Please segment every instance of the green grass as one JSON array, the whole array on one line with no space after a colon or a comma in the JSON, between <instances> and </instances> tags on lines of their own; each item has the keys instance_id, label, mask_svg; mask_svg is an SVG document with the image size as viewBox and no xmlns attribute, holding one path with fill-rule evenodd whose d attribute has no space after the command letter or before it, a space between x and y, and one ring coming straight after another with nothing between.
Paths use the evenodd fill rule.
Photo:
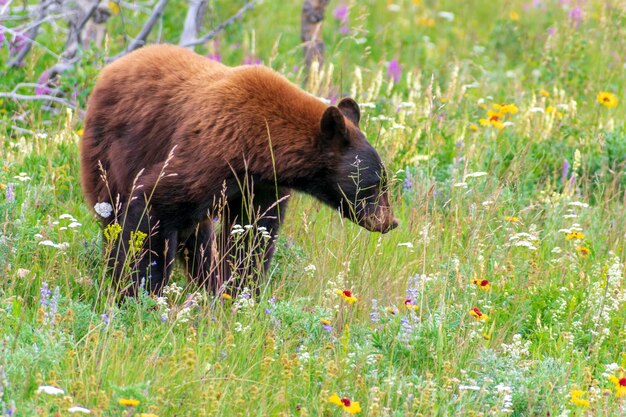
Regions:
<instances>
[{"instance_id":1,"label":"green grass","mask_svg":"<svg viewBox=\"0 0 626 417\"><path fill-rule=\"evenodd\" d=\"M626 11L619 1L585 1L579 26L569 15L571 8L553 0L525 8L523 2L395 1L401 11L392 11L384 1L348 2L350 35L340 35L331 2L324 28L326 65L310 79L306 90L328 99L351 94L363 107L362 127L394 175L393 204L401 227L386 235L368 233L307 196L293 197L272 266L253 304L243 298L225 301L186 282L180 267L174 272L171 291L162 301L146 294L119 304L103 268L101 229L82 196L78 170L79 113L49 112L40 103L3 100L0 109L0 414L24 416L68 415L68 408L78 404L103 417L152 413L159 416L340 416L344 411L327 400L334 392L359 402L364 416L438 415L611 416L626 413L626 403L608 377L626 369L625 197L626 125L625 67ZM219 37L219 51L212 42L197 52L220 53L225 64L236 65L252 54L302 85L302 54L299 44L299 2L265 1ZM82 109L105 58L124 48L122 17L110 18L107 45L87 52L81 67L63 75L59 88ZM0 49L0 91L11 91L18 82L34 82L55 59L36 46L21 69L7 70L8 47ZM185 10L183 1L169 4L162 23L161 39L177 41ZM479 121L495 103L514 103L520 111L505 116L505 128L483 127ZM215 25L231 15L243 2L211 1L210 22ZM46 25L37 41L58 52L66 38ZM133 37L146 15L122 8L124 25ZM595 99L600 91L612 92L620 100L616 108L606 108ZM402 79L394 85L386 70L392 58L402 65ZM335 290L351 289L359 300L352 305L341 300ZM65 395L36 393L42 384L63 388ZM572 390L580 389L590 408L572 402ZM140 400L135 408L119 405L121 398ZM478 320L468 312L477 307L489 320ZM585 235L580 239L566 239L572 227ZM471 282L485 279L491 284L485 292ZM39 244L46 240L65 245L62 249ZM455 13L452 22L439 15L442 11ZM331 321L331 332L324 331L321 319ZM188 310L182 305L190 296L194 301ZM39 134L20 133L13 125ZM416 308L403 305L408 297Z\"/></svg>"}]
</instances>

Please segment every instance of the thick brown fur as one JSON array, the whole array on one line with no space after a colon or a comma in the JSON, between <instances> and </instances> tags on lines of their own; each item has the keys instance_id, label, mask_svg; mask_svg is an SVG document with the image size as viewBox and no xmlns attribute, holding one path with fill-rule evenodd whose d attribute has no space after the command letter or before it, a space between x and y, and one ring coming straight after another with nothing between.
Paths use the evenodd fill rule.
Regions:
<instances>
[{"instance_id":1,"label":"thick brown fur","mask_svg":"<svg viewBox=\"0 0 626 417\"><path fill-rule=\"evenodd\" d=\"M122 224L122 234L115 243L116 251L106 255L118 279L129 271L136 288L141 282L157 293L167 281L176 253L184 250L190 274L215 290L228 281L242 254L229 243L232 223L256 222L276 234L286 207L285 197L294 189L306 192L333 206L344 209L344 214L370 230L386 231L396 226L386 194L384 169L378 156L358 128L360 112L353 100L345 99L336 107L330 106L303 91L272 70L262 66L228 67L179 47L162 45L144 47L103 68L89 101L81 150L81 173L84 192L90 206L106 201L116 207L115 215L102 220L105 225L115 222ZM144 245L149 255L137 261L130 269L128 260L130 231L141 230L149 236ZM273 253L273 242L257 256L266 267ZM358 167L358 174L369 178L369 184L354 184L355 167L364 161L368 165ZM212 217L219 217L222 225L221 239L215 232ZM252 273L253 264L236 274ZM371 189L365 196L360 190L365 185Z\"/></svg>"}]
</instances>

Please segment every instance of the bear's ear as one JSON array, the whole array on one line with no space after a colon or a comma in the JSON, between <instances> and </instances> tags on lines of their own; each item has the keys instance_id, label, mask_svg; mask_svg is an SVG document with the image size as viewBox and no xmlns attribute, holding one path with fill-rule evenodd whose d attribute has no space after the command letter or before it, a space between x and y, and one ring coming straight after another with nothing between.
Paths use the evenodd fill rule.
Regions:
<instances>
[{"instance_id":1,"label":"bear's ear","mask_svg":"<svg viewBox=\"0 0 626 417\"><path fill-rule=\"evenodd\" d=\"M360 110L358 105L354 99L350 98L345 98L341 100L337 106L346 117L350 120L356 125L358 126L360 119Z\"/></svg>"},{"instance_id":2,"label":"bear's ear","mask_svg":"<svg viewBox=\"0 0 626 417\"><path fill-rule=\"evenodd\" d=\"M322 116L320 123L320 128L322 133L326 138L331 139L337 135L338 135L346 139L347 135L347 129L344 117L342 113L336 106L331 106L327 108Z\"/></svg>"}]
</instances>

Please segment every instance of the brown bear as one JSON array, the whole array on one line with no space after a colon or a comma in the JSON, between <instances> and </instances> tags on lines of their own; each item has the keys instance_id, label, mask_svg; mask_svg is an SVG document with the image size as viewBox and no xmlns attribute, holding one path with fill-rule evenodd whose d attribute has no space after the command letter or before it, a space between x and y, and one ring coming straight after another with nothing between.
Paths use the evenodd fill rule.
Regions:
<instances>
[{"instance_id":1,"label":"brown bear","mask_svg":"<svg viewBox=\"0 0 626 417\"><path fill-rule=\"evenodd\" d=\"M128 291L134 293L141 285L157 293L166 284L177 254L184 258L189 275L214 291L235 288L269 264L274 250L274 241L285 213L287 198L292 190L304 192L341 211L343 215L369 230L385 233L397 226L389 204L386 173L380 157L359 129L360 111L355 101L347 97L333 107L305 92L274 71L264 66L228 67L183 48L165 45L144 47L112 63L102 70L88 103L81 149L81 171L83 190L90 205L96 208L105 227L108 262L117 281L131 277ZM121 224L116 235L110 225Z\"/></svg>"}]
</instances>

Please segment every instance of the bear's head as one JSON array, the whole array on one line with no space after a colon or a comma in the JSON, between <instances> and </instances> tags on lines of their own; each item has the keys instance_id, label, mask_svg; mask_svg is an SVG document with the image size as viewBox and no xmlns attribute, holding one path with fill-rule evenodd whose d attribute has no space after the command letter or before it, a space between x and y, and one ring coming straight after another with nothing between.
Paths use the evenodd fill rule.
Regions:
<instances>
[{"instance_id":1,"label":"bear's head","mask_svg":"<svg viewBox=\"0 0 626 417\"><path fill-rule=\"evenodd\" d=\"M368 230L385 233L397 227L398 223L395 219L390 205L386 171L377 152L366 139L359 127L360 111L358 104L352 98L345 98L336 105L328 107L322 116L320 123L320 136L317 140L321 154L325 156L324 167L320 171L319 177L314 179L314 189L312 193L322 201L340 210L344 216Z\"/></svg>"}]
</instances>

